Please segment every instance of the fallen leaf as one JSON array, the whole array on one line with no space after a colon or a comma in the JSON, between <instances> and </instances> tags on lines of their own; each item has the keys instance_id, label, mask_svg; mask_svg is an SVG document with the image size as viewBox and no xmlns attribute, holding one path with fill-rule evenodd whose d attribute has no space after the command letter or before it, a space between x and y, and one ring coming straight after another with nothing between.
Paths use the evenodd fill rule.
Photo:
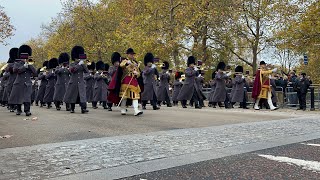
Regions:
<instances>
[{"instance_id":1,"label":"fallen leaf","mask_svg":"<svg viewBox=\"0 0 320 180\"><path fill-rule=\"evenodd\" d=\"M0 139L6 139L12 137L12 135L7 135L3 136L0 136Z\"/></svg>"}]
</instances>

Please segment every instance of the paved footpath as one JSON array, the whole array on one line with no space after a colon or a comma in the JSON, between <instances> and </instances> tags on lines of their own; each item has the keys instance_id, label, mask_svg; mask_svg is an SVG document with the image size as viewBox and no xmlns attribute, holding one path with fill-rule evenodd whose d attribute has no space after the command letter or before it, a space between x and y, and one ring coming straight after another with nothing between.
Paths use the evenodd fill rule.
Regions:
<instances>
[{"instance_id":1,"label":"paved footpath","mask_svg":"<svg viewBox=\"0 0 320 180\"><path fill-rule=\"evenodd\" d=\"M303 141L320 138L320 121L319 116L312 116L281 120L227 125L200 128L153 132L140 134L100 138L58 143L14 148L0 149L0 179L45 179L49 178L64 179L110 179L121 178L182 165L253 151Z\"/></svg>"}]
</instances>

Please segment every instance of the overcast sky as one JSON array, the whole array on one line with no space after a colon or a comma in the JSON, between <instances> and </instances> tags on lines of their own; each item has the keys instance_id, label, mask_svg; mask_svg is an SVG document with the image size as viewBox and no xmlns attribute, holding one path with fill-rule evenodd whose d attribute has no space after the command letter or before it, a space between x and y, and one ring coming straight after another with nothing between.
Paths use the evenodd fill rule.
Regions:
<instances>
[{"instance_id":1,"label":"overcast sky","mask_svg":"<svg viewBox=\"0 0 320 180\"><path fill-rule=\"evenodd\" d=\"M9 52L10 48L14 47L18 47L31 38L37 36L41 31L41 24L50 22L51 18L56 16L61 10L61 5L60 0L0 0L0 5L3 6L5 11L10 18L12 23L16 27L15 35L6 41L10 44L7 46L0 45L0 61L7 61L9 57Z\"/></svg>"}]
</instances>

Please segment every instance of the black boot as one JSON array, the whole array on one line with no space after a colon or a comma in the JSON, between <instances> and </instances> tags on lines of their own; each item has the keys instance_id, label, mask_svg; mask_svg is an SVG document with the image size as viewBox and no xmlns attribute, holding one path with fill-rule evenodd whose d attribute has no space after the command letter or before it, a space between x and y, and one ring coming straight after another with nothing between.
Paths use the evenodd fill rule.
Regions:
<instances>
[{"instance_id":1,"label":"black boot","mask_svg":"<svg viewBox=\"0 0 320 180\"><path fill-rule=\"evenodd\" d=\"M202 109L202 107L197 103L195 103L195 109Z\"/></svg>"},{"instance_id":2,"label":"black boot","mask_svg":"<svg viewBox=\"0 0 320 180\"><path fill-rule=\"evenodd\" d=\"M66 103L66 111L70 111L70 104L68 103Z\"/></svg>"},{"instance_id":3,"label":"black boot","mask_svg":"<svg viewBox=\"0 0 320 180\"><path fill-rule=\"evenodd\" d=\"M16 106L17 108L16 116L17 115L21 115L22 111L21 107L22 105L21 104Z\"/></svg>"},{"instance_id":4,"label":"black boot","mask_svg":"<svg viewBox=\"0 0 320 180\"><path fill-rule=\"evenodd\" d=\"M187 103L186 100L182 100L181 103L183 108L187 108L186 103Z\"/></svg>"},{"instance_id":5,"label":"black boot","mask_svg":"<svg viewBox=\"0 0 320 180\"><path fill-rule=\"evenodd\" d=\"M86 103L80 103L81 109L81 113L84 114L90 112L85 108L87 108L86 105Z\"/></svg>"},{"instance_id":6,"label":"black boot","mask_svg":"<svg viewBox=\"0 0 320 180\"><path fill-rule=\"evenodd\" d=\"M76 104L72 103L69 105L71 106L70 113L75 113L75 105Z\"/></svg>"},{"instance_id":7,"label":"black boot","mask_svg":"<svg viewBox=\"0 0 320 180\"><path fill-rule=\"evenodd\" d=\"M107 103L108 107L108 111L112 111L112 107L113 103Z\"/></svg>"}]
</instances>

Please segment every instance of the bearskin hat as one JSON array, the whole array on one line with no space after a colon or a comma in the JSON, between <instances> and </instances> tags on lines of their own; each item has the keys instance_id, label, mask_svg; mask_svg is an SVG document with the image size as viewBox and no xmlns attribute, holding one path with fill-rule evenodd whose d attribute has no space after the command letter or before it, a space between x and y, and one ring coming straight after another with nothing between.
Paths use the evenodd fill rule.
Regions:
<instances>
[{"instance_id":1,"label":"bearskin hat","mask_svg":"<svg viewBox=\"0 0 320 180\"><path fill-rule=\"evenodd\" d=\"M183 72L176 72L175 75L175 79L180 79L183 74Z\"/></svg>"},{"instance_id":2,"label":"bearskin hat","mask_svg":"<svg viewBox=\"0 0 320 180\"><path fill-rule=\"evenodd\" d=\"M242 66L238 66L235 68L235 72L238 72L243 73L244 71L243 67Z\"/></svg>"},{"instance_id":3,"label":"bearskin hat","mask_svg":"<svg viewBox=\"0 0 320 180\"><path fill-rule=\"evenodd\" d=\"M128 48L130 49L127 49L126 54L136 54L132 48Z\"/></svg>"},{"instance_id":4,"label":"bearskin hat","mask_svg":"<svg viewBox=\"0 0 320 180\"><path fill-rule=\"evenodd\" d=\"M169 62L165 61L163 63L164 67L163 65L162 69L169 69L169 65L170 67Z\"/></svg>"},{"instance_id":5,"label":"bearskin hat","mask_svg":"<svg viewBox=\"0 0 320 180\"><path fill-rule=\"evenodd\" d=\"M30 46L26 45L23 45L19 47L19 51L18 54L20 55L22 53L26 53L30 56L32 56L32 50Z\"/></svg>"},{"instance_id":6,"label":"bearskin hat","mask_svg":"<svg viewBox=\"0 0 320 180\"><path fill-rule=\"evenodd\" d=\"M19 50L18 48L11 48L9 52L9 57L10 57L8 61L8 63L12 63L18 58L18 54Z\"/></svg>"},{"instance_id":7,"label":"bearskin hat","mask_svg":"<svg viewBox=\"0 0 320 180\"><path fill-rule=\"evenodd\" d=\"M109 65L108 63L105 63L105 67L104 70L107 71L108 71L110 66Z\"/></svg>"},{"instance_id":8,"label":"bearskin hat","mask_svg":"<svg viewBox=\"0 0 320 180\"><path fill-rule=\"evenodd\" d=\"M42 68L43 67L48 67L48 61L44 61L43 64Z\"/></svg>"},{"instance_id":9,"label":"bearskin hat","mask_svg":"<svg viewBox=\"0 0 320 180\"><path fill-rule=\"evenodd\" d=\"M71 58L73 61L77 59L79 59L79 55L82 54L84 54L84 48L81 46L74 46L71 51Z\"/></svg>"},{"instance_id":10,"label":"bearskin hat","mask_svg":"<svg viewBox=\"0 0 320 180\"><path fill-rule=\"evenodd\" d=\"M196 58L194 56L189 56L191 57L188 57L187 64L188 68L190 64L195 64L196 62Z\"/></svg>"},{"instance_id":11,"label":"bearskin hat","mask_svg":"<svg viewBox=\"0 0 320 180\"><path fill-rule=\"evenodd\" d=\"M57 67L58 65L59 67L59 62L57 58L53 58L49 60L48 65L48 69L52 69Z\"/></svg>"},{"instance_id":12,"label":"bearskin hat","mask_svg":"<svg viewBox=\"0 0 320 180\"><path fill-rule=\"evenodd\" d=\"M217 70L216 68L217 72L220 68L220 70L225 70L226 66L227 65L223 62L219 62L217 66Z\"/></svg>"},{"instance_id":13,"label":"bearskin hat","mask_svg":"<svg viewBox=\"0 0 320 180\"><path fill-rule=\"evenodd\" d=\"M91 64L87 66L89 70L95 70L96 66L96 63L95 62L91 62Z\"/></svg>"},{"instance_id":14,"label":"bearskin hat","mask_svg":"<svg viewBox=\"0 0 320 180\"><path fill-rule=\"evenodd\" d=\"M111 57L112 64L114 64L116 62L120 62L121 61L121 57L120 53L116 52L114 52Z\"/></svg>"},{"instance_id":15,"label":"bearskin hat","mask_svg":"<svg viewBox=\"0 0 320 180\"><path fill-rule=\"evenodd\" d=\"M300 73L302 74L300 75L305 77L306 75L306 73L302 72L304 73Z\"/></svg>"},{"instance_id":16,"label":"bearskin hat","mask_svg":"<svg viewBox=\"0 0 320 180\"><path fill-rule=\"evenodd\" d=\"M154 61L154 57L152 53L147 53L144 58L144 65L147 66L147 63L151 62L152 64Z\"/></svg>"},{"instance_id":17,"label":"bearskin hat","mask_svg":"<svg viewBox=\"0 0 320 180\"><path fill-rule=\"evenodd\" d=\"M69 57L68 53L61 53L59 56L58 61L59 59L59 64L68 63L70 59L70 55Z\"/></svg>"},{"instance_id":18,"label":"bearskin hat","mask_svg":"<svg viewBox=\"0 0 320 180\"><path fill-rule=\"evenodd\" d=\"M96 65L96 70L104 70L105 69L105 65L101 60L97 62Z\"/></svg>"}]
</instances>

